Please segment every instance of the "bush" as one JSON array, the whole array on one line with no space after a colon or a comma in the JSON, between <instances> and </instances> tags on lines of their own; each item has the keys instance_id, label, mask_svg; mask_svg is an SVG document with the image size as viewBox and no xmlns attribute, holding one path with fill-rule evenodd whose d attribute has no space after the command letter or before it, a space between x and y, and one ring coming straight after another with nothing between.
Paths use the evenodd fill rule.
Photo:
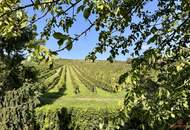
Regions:
<instances>
[{"instance_id":1,"label":"bush","mask_svg":"<svg viewBox=\"0 0 190 130\"><path fill-rule=\"evenodd\" d=\"M36 112L36 121L37 123L36 130L44 130L48 129L57 130L108 130L106 129L113 130L118 129L124 125L124 121L122 117L122 115L125 115L120 111L118 111L114 110L114 111L107 109L101 109L99 110L91 108L87 109L77 108L65 108L54 110L49 109L45 111L44 108L42 109L37 109Z\"/></svg>"}]
</instances>

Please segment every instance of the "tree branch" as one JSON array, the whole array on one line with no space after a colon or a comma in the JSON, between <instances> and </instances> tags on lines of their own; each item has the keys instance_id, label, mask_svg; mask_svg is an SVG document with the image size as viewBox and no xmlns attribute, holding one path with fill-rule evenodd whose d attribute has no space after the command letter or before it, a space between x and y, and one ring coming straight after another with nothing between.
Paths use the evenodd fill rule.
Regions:
<instances>
[{"instance_id":1,"label":"tree branch","mask_svg":"<svg viewBox=\"0 0 190 130\"><path fill-rule=\"evenodd\" d=\"M50 7L43 15L34 20L30 22L30 26L31 25L43 18L49 13L50 9Z\"/></svg>"},{"instance_id":2,"label":"tree branch","mask_svg":"<svg viewBox=\"0 0 190 130\"><path fill-rule=\"evenodd\" d=\"M187 18L188 19L186 19L175 29L174 29L173 33L171 33L169 37L171 37L169 39L167 38L161 43L162 47L161 45L162 50L164 46L168 43L172 41L178 29L179 29L184 25L190 20L189 18L190 16L190 12L188 16Z\"/></svg>"},{"instance_id":3,"label":"tree branch","mask_svg":"<svg viewBox=\"0 0 190 130\"><path fill-rule=\"evenodd\" d=\"M78 40L81 36L85 34L86 36L86 34L95 24L95 22L92 22L94 23L90 23L92 24L84 31L76 37L75 36L74 40Z\"/></svg>"},{"instance_id":4,"label":"tree branch","mask_svg":"<svg viewBox=\"0 0 190 130\"><path fill-rule=\"evenodd\" d=\"M76 41L82 36L85 34L85 36L87 32L95 25L96 21L95 21L92 23L89 18L88 21L91 25L85 30L78 35L74 38L73 37L72 42ZM55 53L57 53L66 49L69 45L64 46L66 47L53 51ZM140 1L142 2L137 2L138 5L139 3L139 5L136 9L135 7L135 10L138 9L141 3L144 1ZM132 7L128 12L132 11L134 9ZM72 8L71 6L70 8ZM134 12L132 12L132 13L133 13Z\"/></svg>"},{"instance_id":5,"label":"tree branch","mask_svg":"<svg viewBox=\"0 0 190 130\"><path fill-rule=\"evenodd\" d=\"M26 5L18 7L18 8L13 9L10 11L3 13L0 17L2 17L6 15L8 15L16 11L21 10L27 8L32 7L36 4L32 3L27 5ZM48 4L55 3L61 0L52 0L54 1L40 3L39 5L43 5Z\"/></svg>"},{"instance_id":6,"label":"tree branch","mask_svg":"<svg viewBox=\"0 0 190 130\"><path fill-rule=\"evenodd\" d=\"M72 4L71 5L71 6L66 9L62 14L64 14L75 6L82 1L80 0L78 0L78 1Z\"/></svg>"},{"instance_id":7,"label":"tree branch","mask_svg":"<svg viewBox=\"0 0 190 130\"><path fill-rule=\"evenodd\" d=\"M85 34L85 36L87 32L94 26L96 21L94 21L89 27L78 35L74 38L73 37L72 42L76 41L82 36ZM69 45L66 45L65 47L58 50L52 51L55 53L57 53L66 49Z\"/></svg>"},{"instance_id":8,"label":"tree branch","mask_svg":"<svg viewBox=\"0 0 190 130\"><path fill-rule=\"evenodd\" d=\"M31 4L34 4L34 1L33 0L29 0L33 3Z\"/></svg>"}]
</instances>

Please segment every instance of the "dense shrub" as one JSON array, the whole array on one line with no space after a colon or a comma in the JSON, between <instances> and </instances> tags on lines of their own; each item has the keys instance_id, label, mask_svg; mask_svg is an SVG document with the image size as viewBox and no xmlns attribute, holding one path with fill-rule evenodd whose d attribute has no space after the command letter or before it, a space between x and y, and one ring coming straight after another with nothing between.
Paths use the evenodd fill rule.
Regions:
<instances>
[{"instance_id":1,"label":"dense shrub","mask_svg":"<svg viewBox=\"0 0 190 130\"><path fill-rule=\"evenodd\" d=\"M36 106L40 104L39 97L41 92L43 88L43 85L37 82L37 70L32 66L24 65L20 63L16 65L11 67L11 69L9 68L9 64L5 64L4 62L0 62L0 93L0 130L15 130L24 129L26 130L31 129L33 130L35 122L34 117L34 111L36 107Z\"/></svg>"},{"instance_id":2,"label":"dense shrub","mask_svg":"<svg viewBox=\"0 0 190 130\"><path fill-rule=\"evenodd\" d=\"M37 130L44 130L48 129L57 130L113 130L118 129L122 126L124 125L123 113L120 111L114 111L107 109L105 110L101 109L99 110L91 108L87 109L82 108L63 108L61 109L53 110L49 109L45 110L39 109L36 110L36 114Z\"/></svg>"},{"instance_id":3,"label":"dense shrub","mask_svg":"<svg viewBox=\"0 0 190 130\"><path fill-rule=\"evenodd\" d=\"M143 57L137 58L133 60L132 65L133 70L129 74L125 81L128 86L125 99L125 109L127 117L129 128L133 128L147 130L166 130L168 129L179 120L182 120L182 125L186 126L190 121L190 86L190 58L189 48L179 47L178 52L174 53L170 51L166 53L168 55L163 55L159 50L155 49L149 50L144 53Z\"/></svg>"},{"instance_id":4,"label":"dense shrub","mask_svg":"<svg viewBox=\"0 0 190 130\"><path fill-rule=\"evenodd\" d=\"M23 86L16 90L9 91L5 92L4 96L2 98L0 106L0 122L1 130L7 130L30 129L34 129L35 120L34 119L34 110L36 106L40 103L38 99L38 94L37 89L40 85L37 83L32 83L34 84L28 83L24 83Z\"/></svg>"}]
</instances>

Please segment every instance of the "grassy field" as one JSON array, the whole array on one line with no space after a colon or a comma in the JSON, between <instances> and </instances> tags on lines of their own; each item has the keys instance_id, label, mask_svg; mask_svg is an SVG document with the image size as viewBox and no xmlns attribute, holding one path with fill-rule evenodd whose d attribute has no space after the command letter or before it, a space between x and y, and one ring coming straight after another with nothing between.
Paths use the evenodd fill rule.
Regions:
<instances>
[{"instance_id":1,"label":"grassy field","mask_svg":"<svg viewBox=\"0 0 190 130\"><path fill-rule=\"evenodd\" d=\"M58 60L53 70L48 70L50 71L45 70L40 77L42 82L47 85L47 92L42 96L42 100L44 105L37 109L45 110L48 109L54 109L62 107L75 107L86 108L90 107L99 109L100 108L111 108L109 107L115 108L122 107L123 101L125 95L125 91L121 88L116 89L117 79L118 81L119 76L127 70L127 64L123 62L117 62L112 64L108 62L104 61L98 61L95 63L86 62L81 60Z\"/></svg>"}]
</instances>

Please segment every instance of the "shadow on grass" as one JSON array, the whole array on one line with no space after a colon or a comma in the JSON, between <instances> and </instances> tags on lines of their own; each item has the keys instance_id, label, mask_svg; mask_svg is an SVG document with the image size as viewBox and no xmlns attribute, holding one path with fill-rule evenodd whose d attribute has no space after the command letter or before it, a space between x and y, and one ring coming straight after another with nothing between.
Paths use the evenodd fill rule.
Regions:
<instances>
[{"instance_id":1,"label":"shadow on grass","mask_svg":"<svg viewBox=\"0 0 190 130\"><path fill-rule=\"evenodd\" d=\"M41 105L52 104L56 101L55 100L61 97L67 95L64 93L66 89L61 89L57 92L49 92L45 93L40 97Z\"/></svg>"}]
</instances>

